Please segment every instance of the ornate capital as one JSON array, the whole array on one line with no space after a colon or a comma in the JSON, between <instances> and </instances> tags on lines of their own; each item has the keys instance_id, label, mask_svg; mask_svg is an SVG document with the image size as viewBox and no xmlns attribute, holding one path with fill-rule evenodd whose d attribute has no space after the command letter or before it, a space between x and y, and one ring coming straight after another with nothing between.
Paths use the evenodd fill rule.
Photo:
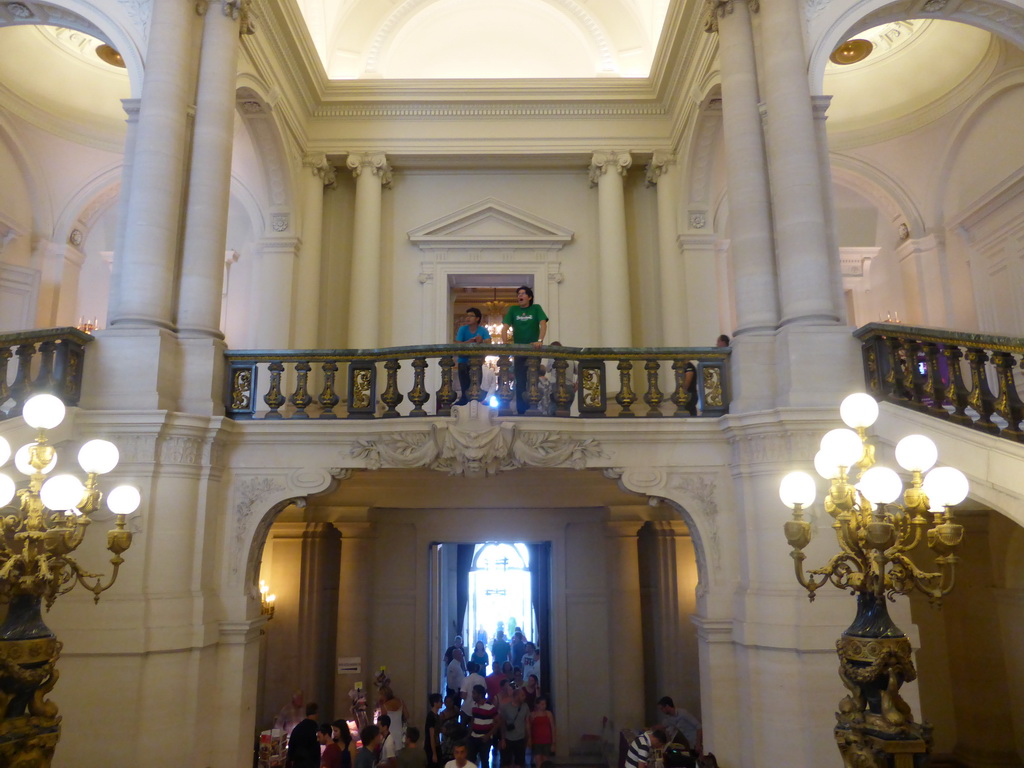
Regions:
<instances>
[{"instance_id":1,"label":"ornate capital","mask_svg":"<svg viewBox=\"0 0 1024 768\"><path fill-rule=\"evenodd\" d=\"M661 176L667 173L670 166L675 164L675 158L673 154L660 150L656 150L646 168L646 186L656 186Z\"/></svg>"},{"instance_id":2,"label":"ornate capital","mask_svg":"<svg viewBox=\"0 0 1024 768\"><path fill-rule=\"evenodd\" d=\"M735 1L743 2L743 0L704 0L707 7L705 19L705 31L717 33L719 30L719 19L733 12ZM759 11L759 0L746 0L748 7L753 14Z\"/></svg>"},{"instance_id":3,"label":"ornate capital","mask_svg":"<svg viewBox=\"0 0 1024 768\"><path fill-rule=\"evenodd\" d=\"M303 167L310 168L312 175L317 176L322 180L324 186L333 186L336 181L335 168L329 162L325 154L310 153L305 155L303 159Z\"/></svg>"},{"instance_id":4,"label":"ornate capital","mask_svg":"<svg viewBox=\"0 0 1024 768\"><path fill-rule=\"evenodd\" d=\"M231 19L240 21L239 35L255 34L255 20L252 10L252 0L219 0L223 14ZM195 0L195 11L197 15L203 16L207 14L211 1L215 2L218 0Z\"/></svg>"},{"instance_id":5,"label":"ornate capital","mask_svg":"<svg viewBox=\"0 0 1024 768\"><path fill-rule=\"evenodd\" d=\"M600 177L604 175L608 169L613 169L621 176L625 176L632 163L632 157L628 151L598 151L593 154L589 172L591 184L596 185Z\"/></svg>"},{"instance_id":6,"label":"ornate capital","mask_svg":"<svg viewBox=\"0 0 1024 768\"><path fill-rule=\"evenodd\" d=\"M353 153L346 158L346 165L352 172L354 177L358 178L365 171L379 177L382 186L386 188L390 187L392 180L392 170L387 161L385 153L369 153L365 154Z\"/></svg>"}]
</instances>

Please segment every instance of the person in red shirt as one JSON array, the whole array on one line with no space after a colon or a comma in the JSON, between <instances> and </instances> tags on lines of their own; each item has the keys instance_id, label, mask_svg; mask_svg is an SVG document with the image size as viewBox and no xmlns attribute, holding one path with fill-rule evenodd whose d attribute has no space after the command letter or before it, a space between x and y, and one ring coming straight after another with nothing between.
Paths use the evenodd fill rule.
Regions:
<instances>
[{"instance_id":1,"label":"person in red shirt","mask_svg":"<svg viewBox=\"0 0 1024 768\"><path fill-rule=\"evenodd\" d=\"M342 750L338 744L333 741L332 736L332 727L329 723L325 723L320 726L317 736L320 744L325 747L322 752L320 762L320 768L343 768L342 757Z\"/></svg>"}]
</instances>

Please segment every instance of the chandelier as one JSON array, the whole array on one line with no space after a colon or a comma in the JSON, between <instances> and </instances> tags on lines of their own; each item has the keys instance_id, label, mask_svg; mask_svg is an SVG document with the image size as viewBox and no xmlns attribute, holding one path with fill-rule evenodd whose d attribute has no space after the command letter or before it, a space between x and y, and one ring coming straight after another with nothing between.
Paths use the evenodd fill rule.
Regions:
<instances>
[{"instance_id":1,"label":"chandelier","mask_svg":"<svg viewBox=\"0 0 1024 768\"><path fill-rule=\"evenodd\" d=\"M77 456L86 481L69 472L47 477L57 465L58 454L47 435L63 421L66 406L55 396L46 394L33 396L25 403L22 415L26 424L37 430L37 438L14 452L15 469L23 476L22 487L8 474L0 473L0 604L8 606L7 616L0 628L0 765L49 766L59 736L61 719L56 705L45 698L57 681L56 663L62 646L41 618L42 603L49 609L57 598L79 585L93 593L95 601L115 583L124 553L131 545L132 533L125 528L126 517L138 508L141 498L138 489L124 484L107 492L106 505L116 516L115 526L107 534L107 549L113 554L109 578L82 568L72 555L85 538L87 530L103 499L98 478L114 469L120 456L115 445L107 440L90 440L82 446ZM4 466L12 455L9 443L0 436L0 467Z\"/></svg>"},{"instance_id":2,"label":"chandelier","mask_svg":"<svg viewBox=\"0 0 1024 768\"><path fill-rule=\"evenodd\" d=\"M831 484L822 504L831 518L840 551L821 567L805 572L803 551L812 538L812 526L803 514L813 503L816 495L815 480L805 472L791 472L780 483L780 499L793 510L793 518L784 524L797 579L813 599L817 590L828 582L857 596L857 617L837 643L841 680L850 693L840 701L834 735L846 766L887 767L903 756L930 752L931 726L914 722L912 712L898 692L902 684L916 678L909 638L894 624L888 614L887 603L918 589L935 605L952 590L963 528L955 522L952 508L966 498L969 488L965 475L954 467L934 467L938 454L935 444L923 435L911 435L900 440L895 449L896 462L911 476L906 490L899 475L891 468L876 465L875 450L865 431L878 419L878 403L868 395L859 392L844 399L839 412L850 429L834 429L824 436L814 460L815 470ZM918 563L922 541L932 550L932 562L923 566Z\"/></svg>"}]
</instances>

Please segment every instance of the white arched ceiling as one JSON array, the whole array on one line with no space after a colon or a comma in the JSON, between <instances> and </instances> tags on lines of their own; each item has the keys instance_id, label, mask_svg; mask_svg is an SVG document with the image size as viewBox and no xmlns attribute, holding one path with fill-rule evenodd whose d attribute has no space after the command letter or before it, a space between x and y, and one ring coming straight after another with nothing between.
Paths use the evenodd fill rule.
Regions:
<instances>
[{"instance_id":1,"label":"white arched ceiling","mask_svg":"<svg viewBox=\"0 0 1024 768\"><path fill-rule=\"evenodd\" d=\"M300 0L300 9L330 79L379 78L486 78L647 77L654 56L669 0L608 0L598 3L581 0L398 0L389 4L375 0Z\"/></svg>"}]
</instances>

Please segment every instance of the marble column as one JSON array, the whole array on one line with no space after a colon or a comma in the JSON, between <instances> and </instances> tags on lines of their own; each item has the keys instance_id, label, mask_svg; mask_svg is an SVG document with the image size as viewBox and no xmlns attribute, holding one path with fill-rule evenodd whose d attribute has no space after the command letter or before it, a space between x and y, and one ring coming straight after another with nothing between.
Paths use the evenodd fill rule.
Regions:
<instances>
[{"instance_id":1,"label":"marble column","mask_svg":"<svg viewBox=\"0 0 1024 768\"><path fill-rule=\"evenodd\" d=\"M313 349L319 346L318 334L319 320L324 200L324 187L335 184L335 171L323 154L305 156L303 163L304 182L302 191L303 199L302 244L298 263L297 286L297 300L295 323L295 348Z\"/></svg>"},{"instance_id":2,"label":"marble column","mask_svg":"<svg viewBox=\"0 0 1024 768\"><path fill-rule=\"evenodd\" d=\"M691 336L688 315L690 300L685 271L681 262L677 238L676 214L678 205L676 162L674 156L657 150L647 168L647 186L656 186L657 196L659 265L659 281L661 305L662 331L661 345L675 347L687 345Z\"/></svg>"},{"instance_id":3,"label":"marble column","mask_svg":"<svg viewBox=\"0 0 1024 768\"><path fill-rule=\"evenodd\" d=\"M732 257L736 323L735 334L773 331L778 323L777 283L767 163L759 104L760 99L750 10L746 1L711 0L707 29L718 32L722 86L722 104L729 213L729 232Z\"/></svg>"},{"instance_id":4,"label":"marble column","mask_svg":"<svg viewBox=\"0 0 1024 768\"><path fill-rule=\"evenodd\" d=\"M681 234L677 239L677 248L681 253L681 266L685 291L684 321L686 333L679 344L691 346L713 346L722 329L730 332L733 327L731 322L723 322L720 317L722 303L728 310L729 302L723 302L719 294L720 290L728 290L730 283L719 283L720 262L725 265L726 255L719 249L720 243L712 234Z\"/></svg>"},{"instance_id":5,"label":"marble column","mask_svg":"<svg viewBox=\"0 0 1024 768\"><path fill-rule=\"evenodd\" d=\"M128 208L131 197L131 183L140 105L140 99L122 99L122 106L127 116L124 152L120 186L117 208L117 221L115 233L114 248L115 257L112 261L109 292L108 310L105 325L109 325L111 318L118 313L120 298L120 285L125 236L128 225Z\"/></svg>"},{"instance_id":6,"label":"marble column","mask_svg":"<svg viewBox=\"0 0 1024 768\"><path fill-rule=\"evenodd\" d=\"M609 716L614 732L645 722L643 697L644 661L642 652L630 652L626 649L641 649L643 645L642 635L637 537L639 521L607 522L606 529L607 598L609 610L608 643L611 653L611 667L606 674L609 681L630 681L628 685L614 686L609 682Z\"/></svg>"},{"instance_id":7,"label":"marble column","mask_svg":"<svg viewBox=\"0 0 1024 768\"><path fill-rule=\"evenodd\" d=\"M232 0L211 3L205 15L201 51L189 189L179 294L177 298L177 325L180 331L188 335L224 338L220 325L222 288L224 270L223 259L226 242L235 111L235 84L240 32L251 33L252 25Z\"/></svg>"},{"instance_id":8,"label":"marble column","mask_svg":"<svg viewBox=\"0 0 1024 768\"><path fill-rule=\"evenodd\" d=\"M601 325L601 345L608 347L627 347L632 345L631 319L624 186L624 178L633 160L628 151L598 151L593 154L590 169L590 183L598 188L599 278L599 302Z\"/></svg>"},{"instance_id":9,"label":"marble column","mask_svg":"<svg viewBox=\"0 0 1024 768\"><path fill-rule=\"evenodd\" d=\"M254 279L255 283L249 310L253 318L251 324L255 329L255 338L251 340L251 347L269 349L292 349L292 310L296 265L300 241L293 237L266 237L257 246L258 259Z\"/></svg>"},{"instance_id":10,"label":"marble column","mask_svg":"<svg viewBox=\"0 0 1024 768\"><path fill-rule=\"evenodd\" d=\"M346 164L356 179L355 214L351 276L348 333L348 346L355 348L377 348L381 343L379 325L380 306L381 230L382 189L391 185L391 169L384 153L349 154Z\"/></svg>"},{"instance_id":11,"label":"marble column","mask_svg":"<svg viewBox=\"0 0 1024 768\"><path fill-rule=\"evenodd\" d=\"M184 0L154 0L150 27L160 33L151 35L146 55L146 71L132 161L131 182L119 283L131 290L119 290L116 312L111 314L111 327L150 327L171 328L182 201L190 105L194 92L194 32L197 18L195 3Z\"/></svg>"},{"instance_id":12,"label":"marble column","mask_svg":"<svg viewBox=\"0 0 1024 768\"><path fill-rule=\"evenodd\" d=\"M640 529L638 539L638 556L644 645L646 722L655 722L657 714L655 703L661 696L670 695L679 706L697 715L700 705L699 668L696 629L687 617L695 610L696 567L691 543L682 523L673 521L647 521Z\"/></svg>"},{"instance_id":13,"label":"marble column","mask_svg":"<svg viewBox=\"0 0 1024 768\"><path fill-rule=\"evenodd\" d=\"M835 313L841 322L853 322L847 315L847 311L838 239L827 131L827 111L832 99L830 95L812 96L812 107L815 124L817 156L822 188L828 251L830 255L829 270Z\"/></svg>"},{"instance_id":14,"label":"marble column","mask_svg":"<svg viewBox=\"0 0 1024 768\"><path fill-rule=\"evenodd\" d=\"M835 324L837 320L830 263L838 257L829 249L827 200L823 186L817 137L807 73L807 59L804 47L804 28L803 3L798 0L775 0L760 5L760 36L763 66L761 82L767 117L766 129L772 208L778 263L781 324Z\"/></svg>"}]
</instances>

